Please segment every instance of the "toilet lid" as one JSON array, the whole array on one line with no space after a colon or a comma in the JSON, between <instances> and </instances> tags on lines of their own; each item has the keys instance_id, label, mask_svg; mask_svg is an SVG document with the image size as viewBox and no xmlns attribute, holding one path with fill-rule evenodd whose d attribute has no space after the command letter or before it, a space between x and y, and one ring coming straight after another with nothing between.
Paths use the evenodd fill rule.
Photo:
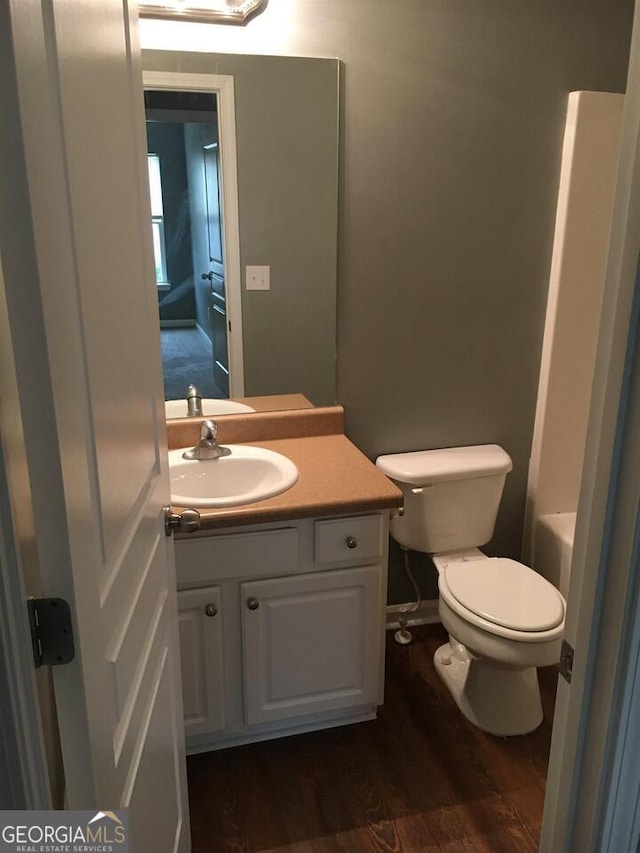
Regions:
<instances>
[{"instance_id":1,"label":"toilet lid","mask_svg":"<svg viewBox=\"0 0 640 853\"><path fill-rule=\"evenodd\" d=\"M451 594L463 607L490 622L510 629L531 632L549 630L559 625L564 617L564 602L558 591L543 577L531 569L516 561L505 558L487 558L486 560L451 563L446 567L446 584Z\"/></svg>"}]
</instances>

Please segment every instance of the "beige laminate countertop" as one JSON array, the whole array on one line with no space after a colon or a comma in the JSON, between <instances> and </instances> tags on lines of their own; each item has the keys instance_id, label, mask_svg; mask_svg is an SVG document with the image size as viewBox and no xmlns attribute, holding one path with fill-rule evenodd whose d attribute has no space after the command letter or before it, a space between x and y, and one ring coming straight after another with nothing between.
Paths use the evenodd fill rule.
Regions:
<instances>
[{"instance_id":1,"label":"beige laminate countertop","mask_svg":"<svg viewBox=\"0 0 640 853\"><path fill-rule=\"evenodd\" d=\"M342 434L328 434L247 442L253 445L270 449L280 453L292 460L299 469L299 478L296 484L284 493L255 503L223 508L199 508L202 529L209 529L323 515L355 513L396 508L402 505L402 492L389 480Z\"/></svg>"},{"instance_id":2,"label":"beige laminate countertop","mask_svg":"<svg viewBox=\"0 0 640 853\"><path fill-rule=\"evenodd\" d=\"M257 412L265 412L298 409L305 409L314 407L310 400L302 394L286 394L282 395L265 395L250 397L242 397L232 398L237 401L250 406Z\"/></svg>"}]
</instances>

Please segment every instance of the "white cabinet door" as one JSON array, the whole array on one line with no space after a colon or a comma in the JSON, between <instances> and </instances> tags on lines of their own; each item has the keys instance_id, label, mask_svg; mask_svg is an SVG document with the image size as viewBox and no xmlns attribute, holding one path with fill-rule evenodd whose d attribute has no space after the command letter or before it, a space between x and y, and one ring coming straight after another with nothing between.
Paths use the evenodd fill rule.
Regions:
<instances>
[{"instance_id":1,"label":"white cabinet door","mask_svg":"<svg viewBox=\"0 0 640 853\"><path fill-rule=\"evenodd\" d=\"M376 566L354 568L244 583L240 586L243 628L245 719L247 724L262 723L297 716L376 703L378 694L379 656L382 639L380 612L380 568Z\"/></svg>"},{"instance_id":2,"label":"white cabinet door","mask_svg":"<svg viewBox=\"0 0 640 853\"><path fill-rule=\"evenodd\" d=\"M185 732L187 736L224 730L224 678L222 648L222 615L220 603L220 591L218 587L203 588L178 592L179 630L181 659Z\"/></svg>"}]
</instances>

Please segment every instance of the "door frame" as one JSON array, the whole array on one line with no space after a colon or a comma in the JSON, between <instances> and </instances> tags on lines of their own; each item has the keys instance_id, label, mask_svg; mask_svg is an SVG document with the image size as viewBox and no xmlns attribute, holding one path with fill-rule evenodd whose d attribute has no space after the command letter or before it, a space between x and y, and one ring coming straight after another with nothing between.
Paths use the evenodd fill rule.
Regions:
<instances>
[{"instance_id":1,"label":"door frame","mask_svg":"<svg viewBox=\"0 0 640 853\"><path fill-rule=\"evenodd\" d=\"M3 804L3 808L22 809L48 809L52 807L52 797L40 710L40 698L36 677L26 604L28 594L20 545L20 536L15 523L15 513L20 511L23 522L28 515L29 526L32 520L28 472L18 459L8 457L24 453L24 441L7 308L2 263L0 258L0 614L0 730L2 741L0 752L0 773L8 782L10 802ZM37 564L30 567L30 574L38 574ZM22 497L19 502L14 498L17 489ZM32 547L30 551L33 561L37 559Z\"/></svg>"},{"instance_id":2,"label":"door frame","mask_svg":"<svg viewBox=\"0 0 640 853\"><path fill-rule=\"evenodd\" d=\"M636 469L640 432L638 409L640 381L637 329L640 298L639 258L640 254L640 3L636 4L622 127L619 165L588 430L577 522L564 638L576 649L571 684L559 678L540 849L544 853L621 849L600 846L605 831L629 829L634 817L628 801L640 798L640 774L626 777L627 790L610 787L614 779L622 780L621 758L618 748L634 721L628 691L632 691L640 658L640 638L634 631L633 608L637 591L633 578L638 566L638 506L640 491Z\"/></svg>"},{"instance_id":3,"label":"door frame","mask_svg":"<svg viewBox=\"0 0 640 853\"><path fill-rule=\"evenodd\" d=\"M145 90L170 90L214 93L217 97L218 108L219 160L222 212L222 236L224 252L225 282L227 301L227 345L230 382L229 397L244 397L244 359L243 350L239 218L234 76L175 72L143 71L143 85Z\"/></svg>"},{"instance_id":4,"label":"door frame","mask_svg":"<svg viewBox=\"0 0 640 853\"><path fill-rule=\"evenodd\" d=\"M616 603L616 615L611 609L603 608L603 635L606 639L606 620L617 615L621 630L616 666L606 661L615 676L612 692L612 701L607 709L607 719L605 753L601 769L594 838L599 853L616 853L637 848L640 835L640 783L638 771L640 756L640 614L638 607L640 592L640 433L640 268L639 264L634 301L626 371L629 376L622 403L627 413L617 437L619 445L618 459L625 463L618 466L615 506L609 549L612 563L628 567L624 588L625 598Z\"/></svg>"},{"instance_id":5,"label":"door frame","mask_svg":"<svg viewBox=\"0 0 640 853\"><path fill-rule=\"evenodd\" d=\"M49 809L52 805L39 709L39 705L31 647L28 641L24 614L26 603L18 554L11 528L11 519L5 517L10 500L3 462L0 462L0 510L4 519L0 529L0 663L0 777L3 783L3 795L9 798L1 804L4 809Z\"/></svg>"}]
</instances>

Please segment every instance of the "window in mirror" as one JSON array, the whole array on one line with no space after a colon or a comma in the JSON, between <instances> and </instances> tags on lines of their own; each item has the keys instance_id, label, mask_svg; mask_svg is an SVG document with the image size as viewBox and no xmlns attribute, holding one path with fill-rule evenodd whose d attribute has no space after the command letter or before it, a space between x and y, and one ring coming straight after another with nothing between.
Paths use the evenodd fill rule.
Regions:
<instances>
[{"instance_id":1,"label":"window in mirror","mask_svg":"<svg viewBox=\"0 0 640 853\"><path fill-rule=\"evenodd\" d=\"M170 285L167 278L165 233L162 194L160 160L159 155L148 153L148 166L151 206L153 243L157 286L161 289L169 289Z\"/></svg>"}]
</instances>

